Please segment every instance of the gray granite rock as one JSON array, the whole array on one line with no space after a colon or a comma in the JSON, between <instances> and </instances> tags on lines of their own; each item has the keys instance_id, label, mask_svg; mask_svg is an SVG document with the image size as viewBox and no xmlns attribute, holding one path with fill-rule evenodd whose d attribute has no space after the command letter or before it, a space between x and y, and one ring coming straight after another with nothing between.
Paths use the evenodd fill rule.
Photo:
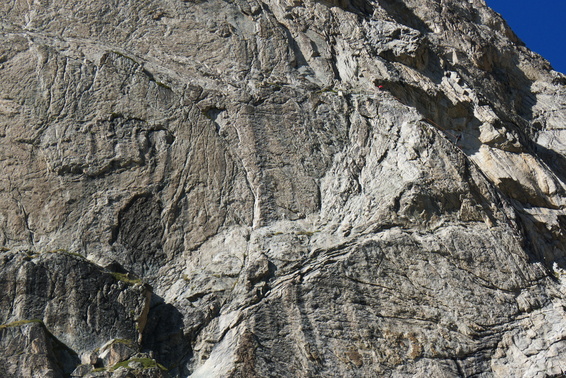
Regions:
<instances>
[{"instance_id":1,"label":"gray granite rock","mask_svg":"<svg viewBox=\"0 0 566 378\"><path fill-rule=\"evenodd\" d=\"M157 377L348 376L355 377L558 376L566 371L564 309L566 149L566 77L528 49L484 1L249 0L89 2L4 2L0 8L0 149L0 279L0 319L3 325L40 318L43 323L2 330L2 350L9 350L0 374ZM59 343L69 349L65 367L51 345ZM35 362L26 363L32 341L41 346Z\"/></svg>"}]
</instances>

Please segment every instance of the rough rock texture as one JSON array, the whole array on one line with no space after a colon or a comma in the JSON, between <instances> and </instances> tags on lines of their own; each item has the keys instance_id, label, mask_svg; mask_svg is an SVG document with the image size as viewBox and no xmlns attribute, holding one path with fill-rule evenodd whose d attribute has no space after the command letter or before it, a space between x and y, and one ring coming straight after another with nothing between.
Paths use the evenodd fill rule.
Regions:
<instances>
[{"instance_id":1,"label":"rough rock texture","mask_svg":"<svg viewBox=\"0 0 566 378\"><path fill-rule=\"evenodd\" d=\"M539 377L558 376L566 371L566 210L566 77L528 49L482 0L288 0L36 1L0 3L0 156L0 243L3 247L0 286L7 295L0 298L0 341L3 375L72 376L205 377L301 376Z\"/></svg>"},{"instance_id":2,"label":"rough rock texture","mask_svg":"<svg viewBox=\"0 0 566 378\"><path fill-rule=\"evenodd\" d=\"M1 252L0 290L3 294L0 300L0 358L7 371L3 376L53 376L70 375L81 362L88 365L113 367L119 362L125 361L140 351L140 345L143 341L143 332L148 320L148 314L152 294L149 288L126 274L105 270L81 257L62 251L53 251L48 253L36 254L29 252ZM100 340L113 340L105 347L101 347Z\"/></svg>"},{"instance_id":3,"label":"rough rock texture","mask_svg":"<svg viewBox=\"0 0 566 378\"><path fill-rule=\"evenodd\" d=\"M3 377L57 377L71 373L78 362L77 355L63 345L50 334L40 320L14 322L5 326L0 331L0 352L2 350L0 372Z\"/></svg>"}]
</instances>

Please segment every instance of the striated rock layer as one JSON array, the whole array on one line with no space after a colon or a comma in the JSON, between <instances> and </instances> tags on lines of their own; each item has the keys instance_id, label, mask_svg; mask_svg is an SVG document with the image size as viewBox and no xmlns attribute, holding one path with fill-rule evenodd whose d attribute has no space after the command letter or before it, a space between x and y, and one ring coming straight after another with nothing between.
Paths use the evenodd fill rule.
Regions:
<instances>
[{"instance_id":1,"label":"striated rock layer","mask_svg":"<svg viewBox=\"0 0 566 378\"><path fill-rule=\"evenodd\" d=\"M427 377L558 377L566 371L566 77L552 70L548 62L528 50L500 17L481 0L254 0L14 1L0 3L0 247L0 304L0 376L151 377L410 376Z\"/></svg>"}]
</instances>

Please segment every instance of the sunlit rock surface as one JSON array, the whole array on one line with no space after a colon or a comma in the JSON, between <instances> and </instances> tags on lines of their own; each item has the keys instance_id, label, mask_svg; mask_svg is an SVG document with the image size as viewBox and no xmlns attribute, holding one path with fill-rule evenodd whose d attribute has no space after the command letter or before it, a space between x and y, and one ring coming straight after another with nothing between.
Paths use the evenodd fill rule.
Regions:
<instances>
[{"instance_id":1,"label":"sunlit rock surface","mask_svg":"<svg viewBox=\"0 0 566 378\"><path fill-rule=\"evenodd\" d=\"M0 3L0 200L0 304L0 376L153 377L374 376L461 377L559 376L566 371L566 210L566 78L526 47L483 1L384 0L150 1L16 1Z\"/></svg>"}]
</instances>

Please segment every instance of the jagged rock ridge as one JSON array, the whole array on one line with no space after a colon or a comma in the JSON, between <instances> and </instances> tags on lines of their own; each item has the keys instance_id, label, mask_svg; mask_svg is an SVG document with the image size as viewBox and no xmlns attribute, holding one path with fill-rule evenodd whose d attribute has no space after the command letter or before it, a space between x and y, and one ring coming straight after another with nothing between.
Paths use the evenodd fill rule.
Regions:
<instances>
[{"instance_id":1,"label":"jagged rock ridge","mask_svg":"<svg viewBox=\"0 0 566 378\"><path fill-rule=\"evenodd\" d=\"M0 80L0 224L2 305L0 312L1 375L12 376L246 376L558 376L566 371L566 342L563 274L565 267L566 76L554 71L544 59L526 49L501 18L481 1L347 1L97 1L11 2L1 4Z\"/></svg>"}]
</instances>

